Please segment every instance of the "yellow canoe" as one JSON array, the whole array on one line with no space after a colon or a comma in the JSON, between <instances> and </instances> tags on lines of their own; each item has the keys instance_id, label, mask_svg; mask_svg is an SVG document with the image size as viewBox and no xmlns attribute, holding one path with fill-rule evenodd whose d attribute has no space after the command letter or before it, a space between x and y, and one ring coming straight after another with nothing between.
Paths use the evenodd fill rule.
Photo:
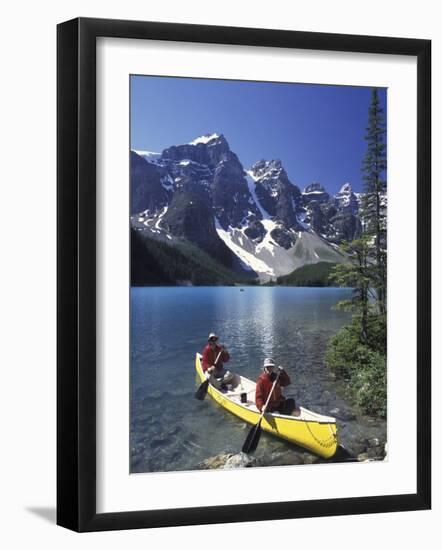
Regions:
<instances>
[{"instance_id":1,"label":"yellow canoe","mask_svg":"<svg viewBox=\"0 0 442 550\"><path fill-rule=\"evenodd\" d=\"M324 458L330 458L335 454L338 444L338 436L335 418L318 414L300 407L300 416L289 416L276 413L265 413L261 425L262 429L276 436L296 444ZM220 405L243 420L251 424L256 424L259 419L260 413L255 404L255 382L235 373L235 380L233 389L223 393L209 384L208 394ZM197 352L195 365L197 374L202 383L206 378L201 365L201 355ZM247 403L241 403L240 394L247 392Z\"/></svg>"}]
</instances>

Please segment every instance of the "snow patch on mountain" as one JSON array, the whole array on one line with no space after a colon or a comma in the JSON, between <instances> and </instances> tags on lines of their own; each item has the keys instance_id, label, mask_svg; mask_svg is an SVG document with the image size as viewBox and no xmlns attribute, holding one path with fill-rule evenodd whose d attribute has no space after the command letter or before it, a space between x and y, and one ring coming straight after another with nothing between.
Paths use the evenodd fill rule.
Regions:
<instances>
[{"instance_id":1,"label":"snow patch on mountain","mask_svg":"<svg viewBox=\"0 0 442 550\"><path fill-rule=\"evenodd\" d=\"M265 219L261 221L267 231L263 239L256 247L255 251L258 253L265 249L269 251L272 256L275 256L275 247L278 246L271 238L271 233L278 225L277 223L269 219Z\"/></svg>"},{"instance_id":2,"label":"snow patch on mountain","mask_svg":"<svg viewBox=\"0 0 442 550\"><path fill-rule=\"evenodd\" d=\"M340 189L338 193L335 196L336 199L341 207L344 208L350 206L351 200L356 198L352 191L352 188L350 183L345 183Z\"/></svg>"},{"instance_id":3,"label":"snow patch on mountain","mask_svg":"<svg viewBox=\"0 0 442 550\"><path fill-rule=\"evenodd\" d=\"M270 160L268 161L261 161L255 164L252 168L254 168L253 176L256 181L267 179L277 179L281 173L282 169L281 162L278 160Z\"/></svg>"},{"instance_id":4,"label":"snow patch on mountain","mask_svg":"<svg viewBox=\"0 0 442 550\"><path fill-rule=\"evenodd\" d=\"M246 171L246 178L249 190L250 193L254 202L261 213L263 220L272 218L271 217L268 212L262 207L258 198L256 194L256 182L255 184L256 179L251 171Z\"/></svg>"},{"instance_id":5,"label":"snow patch on mountain","mask_svg":"<svg viewBox=\"0 0 442 550\"><path fill-rule=\"evenodd\" d=\"M352 192L352 188L350 183L345 183L340 189L336 196L341 202L342 206L347 206L350 202L350 200Z\"/></svg>"},{"instance_id":6,"label":"snow patch on mountain","mask_svg":"<svg viewBox=\"0 0 442 550\"><path fill-rule=\"evenodd\" d=\"M223 229L217 218L215 218L215 224L216 230L219 236L224 242L240 259L240 260L252 270L261 275L267 275L267 278L276 276L273 268L255 255L253 251L248 251L239 244L234 237L238 238L240 236L234 234L242 231L236 228L229 228L230 232ZM241 241L244 242L244 235L241 235Z\"/></svg>"},{"instance_id":7,"label":"snow patch on mountain","mask_svg":"<svg viewBox=\"0 0 442 550\"><path fill-rule=\"evenodd\" d=\"M220 135L216 133L212 133L214 134L208 134L200 136L193 140L194 141L189 142L190 145L196 145L201 143L203 144L207 144L211 141L220 137Z\"/></svg>"},{"instance_id":8,"label":"snow patch on mountain","mask_svg":"<svg viewBox=\"0 0 442 550\"><path fill-rule=\"evenodd\" d=\"M155 225L155 229L160 230L160 223L163 217L166 213L168 209L168 205L167 207L166 205L158 217L156 222Z\"/></svg>"},{"instance_id":9,"label":"snow patch on mountain","mask_svg":"<svg viewBox=\"0 0 442 550\"><path fill-rule=\"evenodd\" d=\"M133 150L136 154L140 156L149 162L153 163L155 164L161 157L161 153L153 152L151 151Z\"/></svg>"}]
</instances>

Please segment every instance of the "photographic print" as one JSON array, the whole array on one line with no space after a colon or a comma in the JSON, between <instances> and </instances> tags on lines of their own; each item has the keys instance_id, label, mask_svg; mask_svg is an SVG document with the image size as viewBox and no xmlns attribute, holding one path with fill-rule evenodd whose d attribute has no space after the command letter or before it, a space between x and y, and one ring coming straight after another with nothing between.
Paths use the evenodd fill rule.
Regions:
<instances>
[{"instance_id":1,"label":"photographic print","mask_svg":"<svg viewBox=\"0 0 442 550\"><path fill-rule=\"evenodd\" d=\"M130 239L131 259L130 318L130 473L140 473L271 466L276 467L349 461L369 462L387 459L387 149L387 90L382 88L130 75Z\"/></svg>"}]
</instances>

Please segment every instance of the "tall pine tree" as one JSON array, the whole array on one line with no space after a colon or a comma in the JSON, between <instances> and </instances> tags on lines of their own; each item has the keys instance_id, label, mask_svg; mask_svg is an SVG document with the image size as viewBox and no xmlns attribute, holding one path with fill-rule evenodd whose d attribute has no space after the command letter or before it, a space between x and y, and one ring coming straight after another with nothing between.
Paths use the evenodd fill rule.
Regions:
<instances>
[{"instance_id":1,"label":"tall pine tree","mask_svg":"<svg viewBox=\"0 0 442 550\"><path fill-rule=\"evenodd\" d=\"M363 230L366 236L372 236L375 250L375 260L376 270L374 274L374 285L376 289L378 312L383 315L386 311L386 276L387 262L386 239L386 171L387 167L386 148L386 124L383 110L380 105L378 91L375 87L372 92L367 131L365 138L367 142L367 148L362 167L364 183L364 196L362 206L362 214Z\"/></svg>"},{"instance_id":2,"label":"tall pine tree","mask_svg":"<svg viewBox=\"0 0 442 550\"><path fill-rule=\"evenodd\" d=\"M351 299L338 302L337 309L351 310L355 311L359 317L360 321L360 341L364 343L367 341L367 337L368 321L370 313L370 296L373 297L371 288L373 279L374 271L378 269L375 265L371 256L372 252L372 248L370 244L370 237L364 236L349 243L342 243L341 247L348 255L351 261L348 263L335 265L331 271L330 278L338 283L339 286L348 287L353 287L354 290Z\"/></svg>"}]
</instances>

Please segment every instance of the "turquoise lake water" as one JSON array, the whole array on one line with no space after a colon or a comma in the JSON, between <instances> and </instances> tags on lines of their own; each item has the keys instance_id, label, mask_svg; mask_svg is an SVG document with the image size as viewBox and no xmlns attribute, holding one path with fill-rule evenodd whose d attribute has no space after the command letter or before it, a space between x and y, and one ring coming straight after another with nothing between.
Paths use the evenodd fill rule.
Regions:
<instances>
[{"instance_id":1,"label":"turquoise lake water","mask_svg":"<svg viewBox=\"0 0 442 550\"><path fill-rule=\"evenodd\" d=\"M201 352L211 331L216 332L231 354L228 368L255 380L259 374L262 361L269 356L285 367L293 382L285 391L286 397L294 397L301 405L327 415L334 408L349 410L349 406L338 393L336 385L323 363L323 357L329 338L351 319L349 314L332 308L338 301L349 297L351 290L331 288L245 287L243 292L237 287L137 287L131 289L130 456L131 472L192 470L204 459L223 452L238 452L250 427L218 406L208 396L202 403L193 398L197 387L194 364L196 352ZM270 465L297 463L296 455L301 449L266 434L261 439L256 456L267 458ZM342 423L340 432L349 439L363 435L378 435L386 426L374 424L362 425L356 418Z\"/></svg>"}]
</instances>

